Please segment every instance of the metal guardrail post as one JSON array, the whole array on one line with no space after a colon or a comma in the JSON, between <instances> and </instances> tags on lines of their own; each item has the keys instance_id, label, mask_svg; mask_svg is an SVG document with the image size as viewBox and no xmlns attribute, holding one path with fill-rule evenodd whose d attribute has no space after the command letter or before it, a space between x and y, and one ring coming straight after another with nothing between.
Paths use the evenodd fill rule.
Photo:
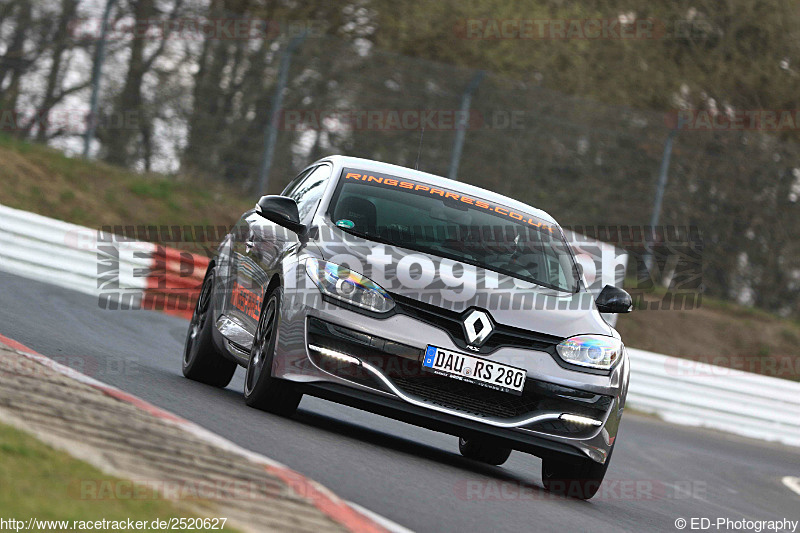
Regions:
<instances>
[{"instance_id":1,"label":"metal guardrail post","mask_svg":"<svg viewBox=\"0 0 800 533\"><path fill-rule=\"evenodd\" d=\"M101 35L96 45L92 69L90 105L90 110L84 136L83 157L87 159L90 155L91 143L94 138L97 124L97 115L98 101L102 67L105 57L105 47L107 38L108 26L111 11L117 0L107 0L104 10L102 22Z\"/></svg>"},{"instance_id":2,"label":"metal guardrail post","mask_svg":"<svg viewBox=\"0 0 800 533\"><path fill-rule=\"evenodd\" d=\"M269 181L269 175L272 163L277 135L278 122L282 106L283 95L288 79L288 74L291 63L291 58L296 49L300 46L307 36L308 30L291 39L281 58L278 77L272 100L270 115L265 128L263 154L258 176L258 194L266 194Z\"/></svg>"},{"instance_id":3,"label":"metal guardrail post","mask_svg":"<svg viewBox=\"0 0 800 533\"><path fill-rule=\"evenodd\" d=\"M662 206L664 193L668 179L668 174L671 158L673 143L678 131L677 129L672 129L665 142L663 154L658 177L657 188L650 222L650 226L654 232L659 222ZM650 272L652 267L653 257L652 243L648 243L646 247L646 254L644 260L647 271Z\"/></svg>"},{"instance_id":4,"label":"metal guardrail post","mask_svg":"<svg viewBox=\"0 0 800 533\"><path fill-rule=\"evenodd\" d=\"M450 179L457 180L458 170L464 142L466 129L469 125L469 114L472 96L487 73L482 70L475 74L469 83L462 96L459 119L456 124L456 132L448 175Z\"/></svg>"}]
</instances>

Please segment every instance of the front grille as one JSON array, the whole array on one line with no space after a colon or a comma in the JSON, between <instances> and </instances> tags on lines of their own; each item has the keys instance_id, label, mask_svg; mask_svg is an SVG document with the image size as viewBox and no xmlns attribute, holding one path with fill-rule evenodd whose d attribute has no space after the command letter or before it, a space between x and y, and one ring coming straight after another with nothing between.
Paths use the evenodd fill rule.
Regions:
<instances>
[{"instance_id":1,"label":"front grille","mask_svg":"<svg viewBox=\"0 0 800 533\"><path fill-rule=\"evenodd\" d=\"M397 311L444 330L459 348L466 349L468 344L465 337L463 326L463 319L469 309L462 312L454 311L407 297L391 293L391 297L395 300ZM494 323L494 329L477 352L481 354L489 354L501 347L513 347L543 351L555 355L555 347L563 338L551 335L500 324Z\"/></svg>"},{"instance_id":2,"label":"front grille","mask_svg":"<svg viewBox=\"0 0 800 533\"><path fill-rule=\"evenodd\" d=\"M521 397L444 376L439 376L422 369L418 375L392 378L395 385L404 392L439 406L468 413L477 416L504 419L511 419L533 415L537 412L549 411L571 413L602 420L613 400L610 396L597 395L528 378ZM559 426L570 425L566 423Z\"/></svg>"},{"instance_id":3,"label":"front grille","mask_svg":"<svg viewBox=\"0 0 800 533\"><path fill-rule=\"evenodd\" d=\"M482 417L509 419L532 412L536 406L538 399L529 395L516 396L476 385L462 382L448 377L432 375L426 375L416 378L408 378L400 377L393 380L396 386L404 392L443 407Z\"/></svg>"}]
</instances>

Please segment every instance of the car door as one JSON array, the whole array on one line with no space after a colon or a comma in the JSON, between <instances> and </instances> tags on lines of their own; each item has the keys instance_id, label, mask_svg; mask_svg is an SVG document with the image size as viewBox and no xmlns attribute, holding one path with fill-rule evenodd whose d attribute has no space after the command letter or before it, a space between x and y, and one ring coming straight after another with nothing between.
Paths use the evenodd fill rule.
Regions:
<instances>
[{"instance_id":1,"label":"car door","mask_svg":"<svg viewBox=\"0 0 800 533\"><path fill-rule=\"evenodd\" d=\"M254 211L243 217L237 241L233 245L234 259L236 266L233 285L230 290L230 304L231 314L250 335L254 335L257 325L265 292L272 277L281 270L282 261L288 254L295 253L300 244L300 239L295 233L263 217ZM297 201L300 221L307 224L313 217L331 174L332 167L326 163L307 169L295 178L283 194Z\"/></svg>"}]
</instances>

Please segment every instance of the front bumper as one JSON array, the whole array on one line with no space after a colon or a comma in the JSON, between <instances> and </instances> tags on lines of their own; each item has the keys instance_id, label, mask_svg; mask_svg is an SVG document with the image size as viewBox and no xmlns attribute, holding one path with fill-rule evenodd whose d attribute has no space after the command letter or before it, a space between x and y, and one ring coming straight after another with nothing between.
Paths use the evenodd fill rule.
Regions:
<instances>
[{"instance_id":1,"label":"front bumper","mask_svg":"<svg viewBox=\"0 0 800 533\"><path fill-rule=\"evenodd\" d=\"M526 369L528 377L522 397L426 372L420 365L427 344L463 352L442 329L413 317L400 314L385 318L370 317L320 300L310 306L308 300L295 302L290 298L284 308L279 334L279 348L273 370L275 376L297 382L304 393L341 403L431 429L459 436L488 438L502 445L542 457L555 453L588 457L599 463L605 462L616 436L627 386L627 359L622 360L608 375L589 374L562 367L549 352L517 348L500 348L487 357L499 362Z\"/></svg>"}]
</instances>

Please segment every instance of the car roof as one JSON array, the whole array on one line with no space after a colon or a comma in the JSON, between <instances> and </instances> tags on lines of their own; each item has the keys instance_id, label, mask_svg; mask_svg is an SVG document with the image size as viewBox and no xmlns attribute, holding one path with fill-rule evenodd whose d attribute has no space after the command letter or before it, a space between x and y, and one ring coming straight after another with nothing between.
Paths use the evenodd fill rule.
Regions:
<instances>
[{"instance_id":1,"label":"car roof","mask_svg":"<svg viewBox=\"0 0 800 533\"><path fill-rule=\"evenodd\" d=\"M530 213L545 221L558 225L552 216L542 210L500 194L472 185L429 173L393 164L362 158L338 155L333 155L319 160L315 164L327 161L342 168L354 168L362 170L388 174L398 177L405 177L409 179L471 195L478 196L483 199Z\"/></svg>"}]
</instances>

